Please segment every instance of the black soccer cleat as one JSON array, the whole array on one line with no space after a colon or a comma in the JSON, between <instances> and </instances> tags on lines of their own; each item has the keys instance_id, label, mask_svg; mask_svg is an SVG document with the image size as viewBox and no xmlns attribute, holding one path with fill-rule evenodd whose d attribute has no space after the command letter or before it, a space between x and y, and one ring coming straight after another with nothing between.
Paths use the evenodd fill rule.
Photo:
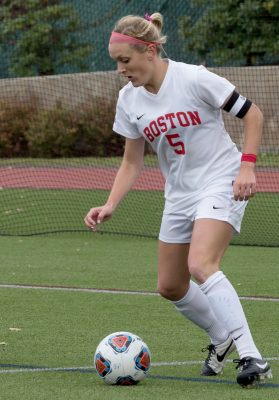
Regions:
<instances>
[{"instance_id":1,"label":"black soccer cleat","mask_svg":"<svg viewBox=\"0 0 279 400\"><path fill-rule=\"evenodd\" d=\"M251 357L245 357L242 359L232 360L238 364L235 369L241 369L237 377L237 383L241 385L241 386L245 388L249 388L253 387L257 383L264 383L265 380L272 378L272 372L270 367L266 361L264 360Z\"/></svg>"},{"instance_id":2,"label":"black soccer cleat","mask_svg":"<svg viewBox=\"0 0 279 400\"><path fill-rule=\"evenodd\" d=\"M219 345L215 345L211 344L202 350L204 351L208 350L208 355L204 363L201 373L201 375L206 376L214 376L222 373L224 368L227 357L235 350L235 345L233 341L229 335L227 340Z\"/></svg>"}]
</instances>

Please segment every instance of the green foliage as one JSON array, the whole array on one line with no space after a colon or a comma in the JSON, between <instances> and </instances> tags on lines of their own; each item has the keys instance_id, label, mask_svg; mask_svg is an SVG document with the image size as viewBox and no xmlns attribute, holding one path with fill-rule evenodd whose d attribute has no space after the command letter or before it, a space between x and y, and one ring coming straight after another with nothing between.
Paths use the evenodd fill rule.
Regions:
<instances>
[{"instance_id":1,"label":"green foliage","mask_svg":"<svg viewBox=\"0 0 279 400\"><path fill-rule=\"evenodd\" d=\"M214 0L209 3L205 0L192 0L193 5L206 7L202 17L195 21L188 16L182 17L180 21L180 32L185 40L185 45L188 51L194 52L198 53L199 61L208 64L213 61L217 65L253 65L266 64L279 61L279 2L275 0Z\"/></svg>"},{"instance_id":2,"label":"green foliage","mask_svg":"<svg viewBox=\"0 0 279 400\"><path fill-rule=\"evenodd\" d=\"M26 133L29 127L30 119L31 121L35 108L30 101L28 104L15 101L13 104L9 103L0 103L0 157L24 156L28 154L27 146Z\"/></svg>"},{"instance_id":3,"label":"green foliage","mask_svg":"<svg viewBox=\"0 0 279 400\"><path fill-rule=\"evenodd\" d=\"M58 0L5 0L0 2L0 48L11 50L11 72L18 76L49 75L57 73L58 69L67 67L69 65L77 67L80 72L87 68L86 60L91 51L91 45L79 39L78 32L82 29L79 17L74 8L68 5L63 4Z\"/></svg>"},{"instance_id":4,"label":"green foliage","mask_svg":"<svg viewBox=\"0 0 279 400\"><path fill-rule=\"evenodd\" d=\"M75 115L72 115L68 110L64 110L61 106L58 105L49 110L39 111L30 123L29 128L26 133L30 155L36 157L36 156L55 157L61 156L66 157L70 156L78 133L77 130L77 125L75 122Z\"/></svg>"},{"instance_id":5,"label":"green foliage","mask_svg":"<svg viewBox=\"0 0 279 400\"><path fill-rule=\"evenodd\" d=\"M77 109L73 110L65 109L59 104L54 105L52 108L45 110L40 109L34 105L36 103L30 99L24 103L16 102L12 104L1 103L0 122L0 156L5 157L23 156L42 157L50 158L55 157L94 156L111 156L122 155L123 151L123 140L120 135L115 135L112 131L112 127L114 116L114 105L112 102L95 98L90 108L88 105L82 105Z\"/></svg>"}]
</instances>

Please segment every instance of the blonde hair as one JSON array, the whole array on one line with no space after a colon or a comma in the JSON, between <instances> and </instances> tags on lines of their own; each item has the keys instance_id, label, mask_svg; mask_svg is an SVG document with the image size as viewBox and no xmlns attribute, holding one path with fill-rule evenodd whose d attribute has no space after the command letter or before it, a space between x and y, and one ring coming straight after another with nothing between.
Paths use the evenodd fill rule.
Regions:
<instances>
[{"instance_id":1,"label":"blonde hair","mask_svg":"<svg viewBox=\"0 0 279 400\"><path fill-rule=\"evenodd\" d=\"M149 16L149 20L143 17L134 15L130 15L123 17L119 20L117 22L113 30L115 32L121 33L147 42L159 42L158 50L160 53L162 45L166 43L167 37L162 34L163 22L163 17L160 13L156 12ZM146 46L142 45L132 45L137 47L140 50L144 51Z\"/></svg>"}]
</instances>

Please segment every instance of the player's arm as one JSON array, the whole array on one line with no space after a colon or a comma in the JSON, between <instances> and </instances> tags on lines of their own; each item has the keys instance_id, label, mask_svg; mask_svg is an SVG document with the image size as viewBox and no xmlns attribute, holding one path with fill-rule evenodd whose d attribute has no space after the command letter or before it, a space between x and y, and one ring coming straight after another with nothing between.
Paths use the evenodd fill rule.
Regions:
<instances>
[{"instance_id":1,"label":"player's arm","mask_svg":"<svg viewBox=\"0 0 279 400\"><path fill-rule=\"evenodd\" d=\"M138 177L141 170L143 166L144 154L144 148L145 142L144 138L134 139L128 139L127 137L125 144L125 149L123 159L120 167L117 174L110 194L106 204L111 206L114 211L118 205L130 190L133 184Z\"/></svg>"},{"instance_id":2,"label":"player's arm","mask_svg":"<svg viewBox=\"0 0 279 400\"><path fill-rule=\"evenodd\" d=\"M144 138L132 139L127 138L125 144L125 149L121 165L117 173L109 196L105 205L99 207L91 208L84 220L86 226L96 231L96 225L109 219L110 219L116 208L129 191L138 177L142 168L144 160L144 148L145 142Z\"/></svg>"},{"instance_id":3,"label":"player's arm","mask_svg":"<svg viewBox=\"0 0 279 400\"><path fill-rule=\"evenodd\" d=\"M239 173L234 182L233 189L235 200L247 200L255 194L256 190L255 163L259 149L262 135L263 125L263 115L260 109L252 102L234 91L222 108L237 117L243 119L244 125L244 138L243 155Z\"/></svg>"}]
</instances>

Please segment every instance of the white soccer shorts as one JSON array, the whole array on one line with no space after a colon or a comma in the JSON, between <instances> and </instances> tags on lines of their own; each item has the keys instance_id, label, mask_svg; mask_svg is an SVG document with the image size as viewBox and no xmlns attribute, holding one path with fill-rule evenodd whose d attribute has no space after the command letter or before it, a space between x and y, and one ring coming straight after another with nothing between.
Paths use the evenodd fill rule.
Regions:
<instances>
[{"instance_id":1,"label":"white soccer shorts","mask_svg":"<svg viewBox=\"0 0 279 400\"><path fill-rule=\"evenodd\" d=\"M159 237L160 240L167 243L190 243L191 241L194 220L204 218L224 221L232 225L234 229L234 233L240 233L241 225L247 203L247 201L236 201L234 200L232 191L212 195L204 196L199 200L194 200L190 205L188 201L184 209L180 207L178 211L170 213L164 211L162 219Z\"/></svg>"}]
</instances>

